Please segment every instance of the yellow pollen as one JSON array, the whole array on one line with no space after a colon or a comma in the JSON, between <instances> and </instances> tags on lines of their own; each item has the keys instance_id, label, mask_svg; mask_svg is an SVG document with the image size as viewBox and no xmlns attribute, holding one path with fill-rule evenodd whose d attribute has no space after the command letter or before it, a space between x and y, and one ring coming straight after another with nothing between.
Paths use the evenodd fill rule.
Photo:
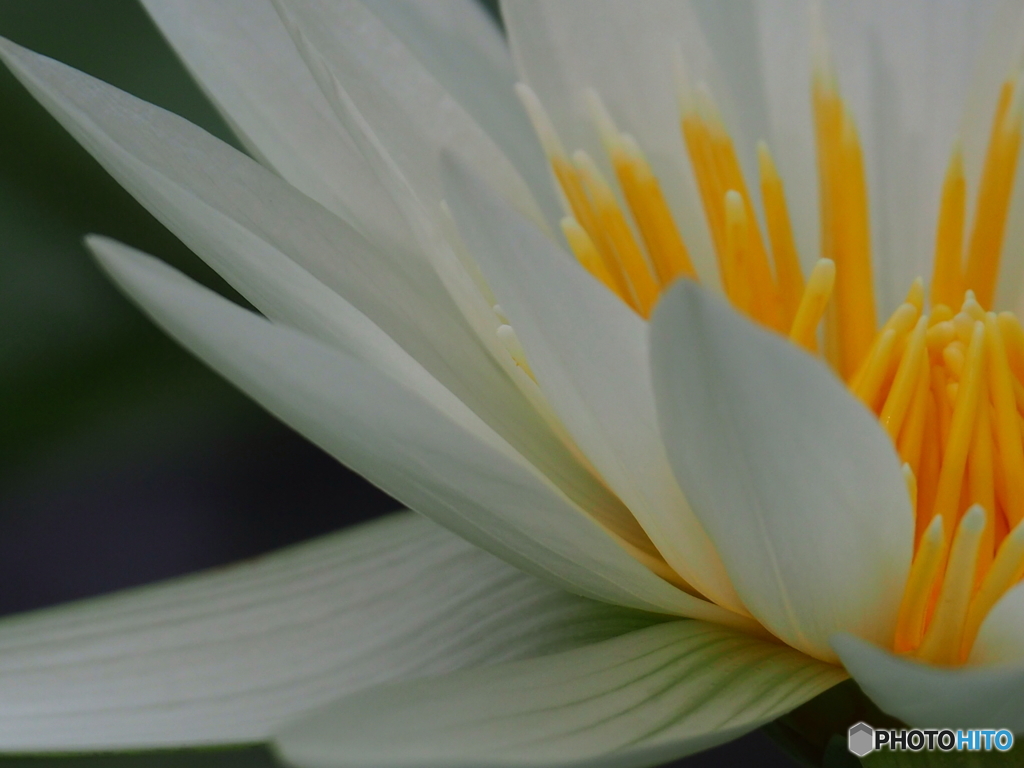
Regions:
<instances>
[{"instance_id":1,"label":"yellow pollen","mask_svg":"<svg viewBox=\"0 0 1024 768\"><path fill-rule=\"evenodd\" d=\"M679 107L680 145L688 155L725 297L738 311L830 365L852 394L876 415L898 453L914 518L914 555L897 620L894 650L935 664L959 664L968 658L982 623L998 600L1024 577L1024 328L1012 312L992 312L1024 121L1016 75L1004 82L994 113L980 179L971 191L959 142L952 148L938 201L932 280L914 280L900 306L879 325L873 281L867 180L861 141L821 38L817 41L810 95L816 142L821 242L809 273L802 269L781 173L764 141L756 146L760 211L710 89L702 83L692 88L680 60L675 62ZM581 94L606 157L594 158L579 149L569 155L537 96L522 83L516 90L535 128L563 202L562 234L582 268L645 319L661 295L676 279L700 279L653 166L635 139L618 126L634 116L612 113L593 88ZM524 352L507 320L497 334L516 362L530 374Z\"/></svg>"}]
</instances>

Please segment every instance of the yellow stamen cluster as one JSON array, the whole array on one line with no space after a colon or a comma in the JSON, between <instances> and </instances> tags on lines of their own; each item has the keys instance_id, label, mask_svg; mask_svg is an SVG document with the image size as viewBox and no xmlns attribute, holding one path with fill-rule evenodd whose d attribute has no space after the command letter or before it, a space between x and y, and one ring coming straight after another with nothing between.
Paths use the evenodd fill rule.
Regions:
<instances>
[{"instance_id":1,"label":"yellow stamen cluster","mask_svg":"<svg viewBox=\"0 0 1024 768\"><path fill-rule=\"evenodd\" d=\"M767 146L758 144L758 163L766 238L762 234L733 143L706 87L691 88L679 70L680 129L705 211L724 294L739 311L812 353L822 354L856 397L876 415L900 454L916 520L915 553L898 620L894 649L934 663L959 664L967 658L983 620L1000 597L1024 576L1024 329L1013 314L990 312L1023 128L1013 78L1003 85L996 110L969 235L965 246L967 190L960 147L954 148L941 194L931 292L920 279L913 283L903 304L878 328L871 264L867 184L859 135L825 56L816 63L812 85L820 191L821 255L804 281L782 183ZM699 279L654 174L633 138L619 130L595 91L585 94L625 206L589 155L577 151L570 160L540 102L525 85L518 90L541 139L565 203L564 236L582 266L643 317L648 317L662 290L678 277Z\"/></svg>"}]
</instances>

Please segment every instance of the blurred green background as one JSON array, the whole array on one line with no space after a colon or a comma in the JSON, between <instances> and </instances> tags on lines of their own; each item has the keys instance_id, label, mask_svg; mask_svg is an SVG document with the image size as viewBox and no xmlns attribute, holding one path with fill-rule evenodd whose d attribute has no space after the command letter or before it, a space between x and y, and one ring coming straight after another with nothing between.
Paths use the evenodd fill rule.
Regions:
<instances>
[{"instance_id":1,"label":"blurred green background","mask_svg":"<svg viewBox=\"0 0 1024 768\"><path fill-rule=\"evenodd\" d=\"M106 234L162 258L210 285L231 295L217 277L137 204L35 103L7 71L0 69L0 614L29 609L166 577L248 556L395 508L395 503L292 434L171 342L108 284L85 251L81 237L90 232ZM0 35L69 64L179 114L234 144L230 131L194 85L135 0L0 0ZM0 758L0 768L66 766L78 768L254 768L274 765L265 749L110 756ZM761 735L686 761L684 765L792 765Z\"/></svg>"}]
</instances>

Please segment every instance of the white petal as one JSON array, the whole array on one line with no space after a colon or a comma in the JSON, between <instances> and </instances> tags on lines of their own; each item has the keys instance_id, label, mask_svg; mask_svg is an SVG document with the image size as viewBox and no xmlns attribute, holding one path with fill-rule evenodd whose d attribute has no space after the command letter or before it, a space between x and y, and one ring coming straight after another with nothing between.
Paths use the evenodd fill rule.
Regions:
<instances>
[{"instance_id":1,"label":"white petal","mask_svg":"<svg viewBox=\"0 0 1024 768\"><path fill-rule=\"evenodd\" d=\"M833 638L833 644L844 666L862 689L881 709L914 727L987 728L1006 728L1018 733L1024 731L1024 710L1020 705L1021 692L1024 688L1024 666L1017 664L954 668L932 666L898 656L882 648L849 635L841 634Z\"/></svg>"},{"instance_id":2,"label":"white petal","mask_svg":"<svg viewBox=\"0 0 1024 768\"><path fill-rule=\"evenodd\" d=\"M714 601L740 612L744 610L707 535L692 513L672 473L658 430L646 343L646 323L526 221L509 208L471 171L456 159L445 156L448 198L468 247L473 251L523 347L541 388L583 452L616 494L626 503L671 566L691 585Z\"/></svg>"},{"instance_id":3,"label":"white petal","mask_svg":"<svg viewBox=\"0 0 1024 768\"><path fill-rule=\"evenodd\" d=\"M713 284L717 273L707 224L682 142L673 73L673 57L681 45L688 57L708 61L710 53L692 8L688 3L651 1L639 3L600 2L593 0L515 0L501 5L519 75L536 91L569 149L582 148L601 162L604 156L582 92L590 86L598 90L620 128L632 134L649 157L699 272Z\"/></svg>"},{"instance_id":4,"label":"white petal","mask_svg":"<svg viewBox=\"0 0 1024 768\"><path fill-rule=\"evenodd\" d=\"M358 362L290 329L278 327L208 291L158 261L108 240L91 243L106 270L148 313L174 337L289 425L399 500L521 568L549 578L576 593L635 607L731 621L726 611L677 590L654 575L624 551L613 538L551 486L532 467L465 430L407 388Z\"/></svg>"},{"instance_id":5,"label":"white petal","mask_svg":"<svg viewBox=\"0 0 1024 768\"><path fill-rule=\"evenodd\" d=\"M681 281L661 301L651 321L653 384L663 434L674 471L695 512L720 554L737 591L749 611L779 638L820 659L836 658L827 639L841 629L880 643L891 640L903 585L910 569L914 524L906 489L892 443L873 417L820 362L777 335L760 329L693 282Z\"/></svg>"},{"instance_id":6,"label":"white petal","mask_svg":"<svg viewBox=\"0 0 1024 768\"><path fill-rule=\"evenodd\" d=\"M980 666L994 664L1014 663L1019 666L1024 660L1024 585L1018 584L999 600L982 623L968 661L971 665Z\"/></svg>"},{"instance_id":7,"label":"white petal","mask_svg":"<svg viewBox=\"0 0 1024 768\"><path fill-rule=\"evenodd\" d=\"M642 627L652 618L571 596L514 569L415 514L402 513L241 564L155 586L0 621L0 751L64 751L261 742L286 721L348 693L398 678L444 673L463 667L564 650Z\"/></svg>"},{"instance_id":8,"label":"white petal","mask_svg":"<svg viewBox=\"0 0 1024 768\"><path fill-rule=\"evenodd\" d=\"M373 171L338 121L269 0L222 0L212 3L201 0L143 0L147 10L176 52L248 149L261 162L276 171L290 183L342 217L372 241L384 247L411 247L411 232L403 225L397 208L375 178Z\"/></svg>"},{"instance_id":9,"label":"white petal","mask_svg":"<svg viewBox=\"0 0 1024 768\"><path fill-rule=\"evenodd\" d=\"M386 686L346 698L285 730L275 742L284 759L301 768L342 768L370 765L387 768L430 766L644 766L657 764L722 743L783 714L846 678L843 671L787 648L699 622L689 621L663 624L580 649L551 656L458 673L436 679Z\"/></svg>"},{"instance_id":10,"label":"white petal","mask_svg":"<svg viewBox=\"0 0 1024 768\"><path fill-rule=\"evenodd\" d=\"M268 281L293 280L291 302L309 300L310 281L280 259L279 253L293 260L360 311L578 503L599 518L629 523L624 508L571 454L464 320L436 273L419 255L376 249L343 222L256 163L182 119L54 61L4 41L0 54L25 85L106 168L169 228L261 306L269 305ZM304 307L289 308L281 295L276 298L272 314L289 320L316 315Z\"/></svg>"},{"instance_id":11,"label":"white petal","mask_svg":"<svg viewBox=\"0 0 1024 768\"><path fill-rule=\"evenodd\" d=\"M530 186L531 191L553 224L559 217L559 206L546 160L526 114L514 93L516 75L507 43L493 20L480 3L473 0L436 0L426 3L415 0L364 0L364 4L400 38L420 62L496 142Z\"/></svg>"},{"instance_id":12,"label":"white petal","mask_svg":"<svg viewBox=\"0 0 1024 768\"><path fill-rule=\"evenodd\" d=\"M322 89L351 134L362 130L351 125L350 109L357 112L403 179L428 213L435 216L443 196L438 156L442 148L455 153L485 173L490 183L521 211L542 225L545 219L516 169L477 123L382 22L356 0L274 0ZM344 103L339 103L337 90L343 91Z\"/></svg>"}]
</instances>

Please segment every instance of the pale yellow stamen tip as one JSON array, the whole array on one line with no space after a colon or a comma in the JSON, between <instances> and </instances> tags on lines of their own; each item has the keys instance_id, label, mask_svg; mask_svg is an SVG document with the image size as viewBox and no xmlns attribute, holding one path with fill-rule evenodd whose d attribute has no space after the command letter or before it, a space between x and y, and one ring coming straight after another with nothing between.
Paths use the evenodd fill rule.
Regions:
<instances>
[{"instance_id":1,"label":"pale yellow stamen tip","mask_svg":"<svg viewBox=\"0 0 1024 768\"><path fill-rule=\"evenodd\" d=\"M960 658L963 662L968 657L983 621L991 609L1006 592L1024 577L1024 524L1018 524L1002 543L997 555L977 592L972 600L967 614L960 652Z\"/></svg>"},{"instance_id":2,"label":"pale yellow stamen tip","mask_svg":"<svg viewBox=\"0 0 1024 768\"><path fill-rule=\"evenodd\" d=\"M941 589L935 611L917 655L923 660L940 664L954 664L960 661L960 651L968 608L974 585L974 579L982 536L986 526L986 513L980 505L975 505L965 514L958 527L951 549Z\"/></svg>"},{"instance_id":3,"label":"pale yellow stamen tip","mask_svg":"<svg viewBox=\"0 0 1024 768\"><path fill-rule=\"evenodd\" d=\"M583 91L584 99L593 122L597 130L605 150L610 156L618 149L620 134L606 106L597 91L592 88L588 88Z\"/></svg>"},{"instance_id":4,"label":"pale yellow stamen tip","mask_svg":"<svg viewBox=\"0 0 1024 768\"><path fill-rule=\"evenodd\" d=\"M564 147L554 125L536 94L527 84L520 82L515 85L515 90L531 121L535 132L545 153L549 158L558 157L564 158L566 154Z\"/></svg>"},{"instance_id":5,"label":"pale yellow stamen tip","mask_svg":"<svg viewBox=\"0 0 1024 768\"><path fill-rule=\"evenodd\" d=\"M897 653L906 653L912 651L918 647L923 637L928 604L932 588L941 567L946 546L946 540L942 517L936 516L923 534L918 550L913 562L898 616L894 648Z\"/></svg>"},{"instance_id":6,"label":"pale yellow stamen tip","mask_svg":"<svg viewBox=\"0 0 1024 768\"><path fill-rule=\"evenodd\" d=\"M518 338L513 329L510 325L504 324L497 328L497 334L499 339L517 365L532 377L533 375L527 361L525 352Z\"/></svg>"},{"instance_id":7,"label":"pale yellow stamen tip","mask_svg":"<svg viewBox=\"0 0 1024 768\"><path fill-rule=\"evenodd\" d=\"M617 287L614 279L603 262L597 249L590 237L579 223L571 217L564 217L561 221L561 227L564 235L570 247L580 264L611 291L617 294Z\"/></svg>"},{"instance_id":8,"label":"pale yellow stamen tip","mask_svg":"<svg viewBox=\"0 0 1024 768\"><path fill-rule=\"evenodd\" d=\"M908 292L905 302L911 304L917 308L918 312L922 312L924 308L925 292L925 288L923 278L917 277L913 282Z\"/></svg>"},{"instance_id":9,"label":"pale yellow stamen tip","mask_svg":"<svg viewBox=\"0 0 1024 768\"><path fill-rule=\"evenodd\" d=\"M795 343L810 351L817 351L816 330L824 314L833 289L835 278L835 263L828 259L820 259L815 265L809 278L790 330L790 339Z\"/></svg>"},{"instance_id":10,"label":"pale yellow stamen tip","mask_svg":"<svg viewBox=\"0 0 1024 768\"><path fill-rule=\"evenodd\" d=\"M916 509L917 503L917 484L915 475L913 470L909 463L904 463L901 468L904 478L911 504L911 510Z\"/></svg>"}]
</instances>

